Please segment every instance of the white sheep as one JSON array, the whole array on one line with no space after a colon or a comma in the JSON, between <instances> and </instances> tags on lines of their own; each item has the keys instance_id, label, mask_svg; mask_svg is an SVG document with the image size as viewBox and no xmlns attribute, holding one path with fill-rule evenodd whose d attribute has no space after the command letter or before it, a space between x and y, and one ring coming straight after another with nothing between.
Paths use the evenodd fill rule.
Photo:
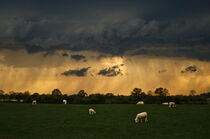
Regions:
<instances>
[{"instance_id":1,"label":"white sheep","mask_svg":"<svg viewBox=\"0 0 210 139\"><path fill-rule=\"evenodd\" d=\"M147 115L148 117L147 112L142 112L138 114L137 113L135 120L136 123L140 122L139 121L140 119L142 124L142 119L144 118L146 123L147 121L148 123Z\"/></svg>"},{"instance_id":2,"label":"white sheep","mask_svg":"<svg viewBox=\"0 0 210 139\"><path fill-rule=\"evenodd\" d=\"M138 104L144 104L144 102L143 101L139 101L139 102L136 103Z\"/></svg>"},{"instance_id":3,"label":"white sheep","mask_svg":"<svg viewBox=\"0 0 210 139\"><path fill-rule=\"evenodd\" d=\"M97 114L96 113L96 111L94 109L90 108L89 111L89 115Z\"/></svg>"},{"instance_id":4,"label":"white sheep","mask_svg":"<svg viewBox=\"0 0 210 139\"><path fill-rule=\"evenodd\" d=\"M176 106L175 102L169 102L169 107L176 107Z\"/></svg>"},{"instance_id":5,"label":"white sheep","mask_svg":"<svg viewBox=\"0 0 210 139\"><path fill-rule=\"evenodd\" d=\"M161 104L165 105L169 105L169 103L168 102L164 102Z\"/></svg>"},{"instance_id":6,"label":"white sheep","mask_svg":"<svg viewBox=\"0 0 210 139\"><path fill-rule=\"evenodd\" d=\"M64 99L63 102L63 104L67 104L67 100Z\"/></svg>"},{"instance_id":7,"label":"white sheep","mask_svg":"<svg viewBox=\"0 0 210 139\"><path fill-rule=\"evenodd\" d=\"M36 105L37 103L36 99L35 101L34 99L32 102L32 105Z\"/></svg>"}]
</instances>

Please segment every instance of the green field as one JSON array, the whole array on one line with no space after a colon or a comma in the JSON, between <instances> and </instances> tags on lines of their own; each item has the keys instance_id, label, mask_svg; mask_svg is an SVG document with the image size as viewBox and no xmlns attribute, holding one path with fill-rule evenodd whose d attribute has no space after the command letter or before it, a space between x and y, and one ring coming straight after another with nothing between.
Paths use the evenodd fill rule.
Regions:
<instances>
[{"instance_id":1,"label":"green field","mask_svg":"<svg viewBox=\"0 0 210 139\"><path fill-rule=\"evenodd\" d=\"M183 138L206 139L210 137L210 105L177 105L177 108L173 109L163 105L156 105L148 104L144 105L126 104L114 104L82 105L45 104L40 104L33 106L30 104L2 104L0 106L0 139L19 139L17 138L26 139L34 138L39 139L47 139L56 138L61 139L66 138L70 139L75 138L79 138L83 139L92 138L100 139L107 138L113 138L118 139L122 138L127 139L144 138L161 138L159 139ZM148 112L149 123L140 123L136 124L134 121L136 114L144 111ZM91 107L96 110L97 114L93 116L88 116L88 109Z\"/></svg>"}]
</instances>

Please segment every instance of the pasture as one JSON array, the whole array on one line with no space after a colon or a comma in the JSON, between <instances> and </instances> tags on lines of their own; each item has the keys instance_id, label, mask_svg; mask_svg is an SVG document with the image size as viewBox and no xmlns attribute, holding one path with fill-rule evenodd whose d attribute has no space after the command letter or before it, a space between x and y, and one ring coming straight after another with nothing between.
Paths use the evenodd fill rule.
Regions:
<instances>
[{"instance_id":1,"label":"pasture","mask_svg":"<svg viewBox=\"0 0 210 139\"><path fill-rule=\"evenodd\" d=\"M8 104L0 103L0 139L28 139L32 138L39 139L62 139L66 138L70 139L74 138L79 139L89 139L87 138L104 139L110 138L117 139L122 139L153 138L157 139L172 138L199 139L197 138L206 139L210 137L210 105L177 105L177 108L168 108L168 106L151 104L140 105L130 104L108 104L86 105L76 105L70 104L66 105L58 104L39 104L35 105L27 104ZM134 121L136 114L144 111L148 112L148 123L140 123L136 124ZM94 108L98 114L91 116L87 113L89 108Z\"/></svg>"}]
</instances>

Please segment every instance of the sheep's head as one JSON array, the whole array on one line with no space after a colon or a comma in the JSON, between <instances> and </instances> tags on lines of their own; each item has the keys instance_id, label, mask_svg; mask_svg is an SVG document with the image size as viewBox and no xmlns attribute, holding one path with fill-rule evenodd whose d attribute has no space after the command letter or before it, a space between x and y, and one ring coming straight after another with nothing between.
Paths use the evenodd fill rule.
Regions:
<instances>
[{"instance_id":1,"label":"sheep's head","mask_svg":"<svg viewBox=\"0 0 210 139\"><path fill-rule=\"evenodd\" d=\"M138 119L137 118L134 119L136 124L137 122L138 124Z\"/></svg>"}]
</instances>

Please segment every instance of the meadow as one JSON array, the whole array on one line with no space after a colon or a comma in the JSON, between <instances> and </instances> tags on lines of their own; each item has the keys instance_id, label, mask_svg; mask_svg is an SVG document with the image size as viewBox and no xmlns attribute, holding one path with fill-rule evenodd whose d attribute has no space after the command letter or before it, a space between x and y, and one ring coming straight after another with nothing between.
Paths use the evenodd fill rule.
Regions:
<instances>
[{"instance_id":1,"label":"meadow","mask_svg":"<svg viewBox=\"0 0 210 139\"><path fill-rule=\"evenodd\" d=\"M30 104L0 103L0 139L28 139L32 138L41 139L62 139L66 138L70 139L74 138L79 139L89 139L87 138L104 139L110 138L117 139L135 139L139 138L170 139L174 138L181 139L179 138L192 139L207 139L210 135L210 105L195 105L191 104L181 105L177 105L177 108L170 108L164 105L152 104L139 105L131 104L108 104L84 105L70 104L66 105L60 104L38 104L34 106ZM136 124L134 121L136 114L144 111L148 112L148 123L140 123ZM88 113L88 108L94 108L98 114L91 116Z\"/></svg>"}]
</instances>

